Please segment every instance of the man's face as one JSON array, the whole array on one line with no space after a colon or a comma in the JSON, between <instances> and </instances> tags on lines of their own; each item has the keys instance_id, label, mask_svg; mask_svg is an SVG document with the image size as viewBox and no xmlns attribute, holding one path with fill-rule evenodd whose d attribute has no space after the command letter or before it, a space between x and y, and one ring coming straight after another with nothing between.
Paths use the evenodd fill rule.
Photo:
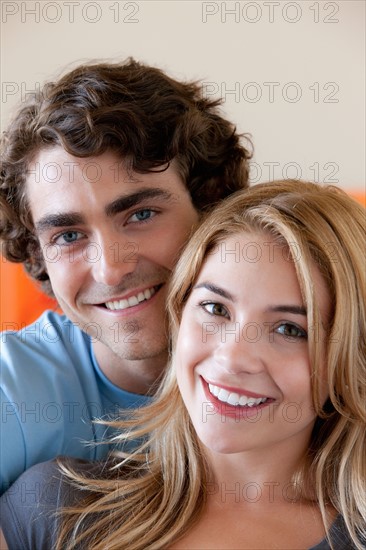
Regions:
<instances>
[{"instance_id":1,"label":"man's face","mask_svg":"<svg viewBox=\"0 0 366 550\"><path fill-rule=\"evenodd\" d=\"M181 247L186 241L193 225L199 218L192 204L190 195L173 164L166 171L143 174L131 172L116 154L108 152L98 157L84 159L70 156L60 146L40 152L30 167L27 189L31 212L54 293L62 310L79 327L93 336L95 352L102 368L110 362L115 363L116 357L131 360L154 358L164 353L167 346L167 333L165 319L165 306L167 283Z\"/></svg>"}]
</instances>

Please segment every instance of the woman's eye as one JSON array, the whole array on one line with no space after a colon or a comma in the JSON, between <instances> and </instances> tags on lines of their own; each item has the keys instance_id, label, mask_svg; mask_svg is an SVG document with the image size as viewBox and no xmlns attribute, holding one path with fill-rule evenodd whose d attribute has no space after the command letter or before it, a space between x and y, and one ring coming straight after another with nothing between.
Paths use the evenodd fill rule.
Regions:
<instances>
[{"instance_id":1,"label":"woman's eye","mask_svg":"<svg viewBox=\"0 0 366 550\"><path fill-rule=\"evenodd\" d=\"M216 316L225 317L229 318L230 316L228 311L225 306L219 303L207 302L200 304L209 314Z\"/></svg>"},{"instance_id":2,"label":"woman's eye","mask_svg":"<svg viewBox=\"0 0 366 550\"><path fill-rule=\"evenodd\" d=\"M79 240L83 237L82 233L78 231L68 231L61 234L56 238L54 242L57 244L62 245L67 245L72 244Z\"/></svg>"},{"instance_id":3,"label":"woman's eye","mask_svg":"<svg viewBox=\"0 0 366 550\"><path fill-rule=\"evenodd\" d=\"M146 221L150 219L155 216L156 212L150 209L144 209L136 212L129 218L129 222L141 222Z\"/></svg>"},{"instance_id":4,"label":"woman's eye","mask_svg":"<svg viewBox=\"0 0 366 550\"><path fill-rule=\"evenodd\" d=\"M307 333L305 330L298 326L294 324L290 323L282 323L282 324L278 326L274 331L288 338L296 339L297 338L307 338Z\"/></svg>"}]
</instances>

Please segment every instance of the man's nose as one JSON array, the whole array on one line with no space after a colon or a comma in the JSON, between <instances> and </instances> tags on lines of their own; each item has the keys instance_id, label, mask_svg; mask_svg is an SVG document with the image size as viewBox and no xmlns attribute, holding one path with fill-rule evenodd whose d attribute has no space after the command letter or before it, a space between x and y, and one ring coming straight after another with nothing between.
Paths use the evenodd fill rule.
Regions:
<instances>
[{"instance_id":1,"label":"man's nose","mask_svg":"<svg viewBox=\"0 0 366 550\"><path fill-rule=\"evenodd\" d=\"M134 272L138 259L138 248L137 243L122 241L114 241L105 239L94 243L94 257L89 259L92 264L92 272L94 280L98 283L110 286L117 286L125 275Z\"/></svg>"}]
</instances>

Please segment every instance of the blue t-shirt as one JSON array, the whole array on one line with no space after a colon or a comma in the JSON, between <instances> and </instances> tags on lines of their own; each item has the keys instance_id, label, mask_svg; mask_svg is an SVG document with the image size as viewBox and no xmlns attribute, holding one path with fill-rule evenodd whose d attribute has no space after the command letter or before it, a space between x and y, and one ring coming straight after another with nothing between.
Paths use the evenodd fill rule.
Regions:
<instances>
[{"instance_id":1,"label":"blue t-shirt","mask_svg":"<svg viewBox=\"0 0 366 550\"><path fill-rule=\"evenodd\" d=\"M93 423L93 419L112 417L121 409L141 406L149 401L148 397L130 393L112 384L101 371L93 354L91 338L64 316L48 310L34 323L17 332L0 332L1 359L0 384L1 424L0 437L0 459L1 493L5 491L23 472L33 465L53 458L61 454L89 460L104 458L111 449L109 445L93 445L111 435L104 426Z\"/></svg>"}]
</instances>

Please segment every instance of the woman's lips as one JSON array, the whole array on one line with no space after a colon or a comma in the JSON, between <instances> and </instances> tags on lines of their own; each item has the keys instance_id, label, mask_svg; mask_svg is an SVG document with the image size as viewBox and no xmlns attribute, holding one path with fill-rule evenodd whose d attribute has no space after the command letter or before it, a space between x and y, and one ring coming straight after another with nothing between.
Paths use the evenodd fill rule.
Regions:
<instances>
[{"instance_id":1,"label":"woman's lips","mask_svg":"<svg viewBox=\"0 0 366 550\"><path fill-rule=\"evenodd\" d=\"M236 419L253 417L260 415L259 411L275 401L273 398L257 394L244 390L240 390L240 393L209 383L201 377L201 379L205 395L207 399L214 407L214 408L220 415L232 417Z\"/></svg>"}]
</instances>

